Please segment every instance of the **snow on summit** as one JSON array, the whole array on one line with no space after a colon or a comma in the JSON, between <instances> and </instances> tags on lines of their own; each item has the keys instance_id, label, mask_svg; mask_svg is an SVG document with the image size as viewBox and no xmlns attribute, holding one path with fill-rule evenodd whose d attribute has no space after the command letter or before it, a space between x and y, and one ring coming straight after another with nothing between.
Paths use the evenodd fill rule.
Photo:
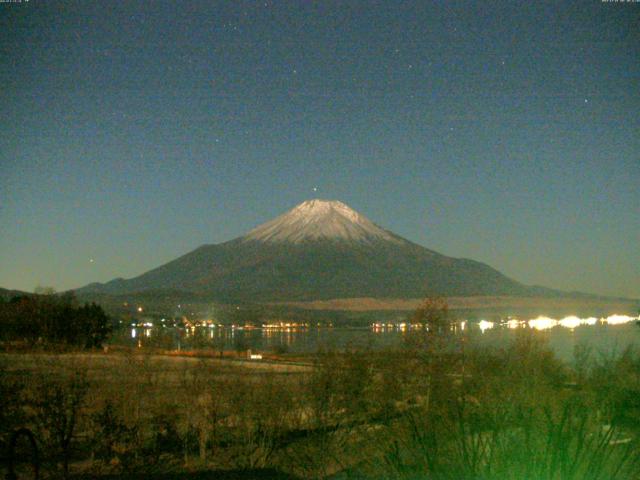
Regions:
<instances>
[{"instance_id":1,"label":"snow on summit","mask_svg":"<svg viewBox=\"0 0 640 480\"><path fill-rule=\"evenodd\" d=\"M401 243L402 240L376 225L364 216L360 214L342 202L313 199L302 203L280 216L251 230L242 240L248 241L252 240L270 242L282 242L299 243L306 240L328 239L367 242L375 240L383 240Z\"/></svg>"}]
</instances>

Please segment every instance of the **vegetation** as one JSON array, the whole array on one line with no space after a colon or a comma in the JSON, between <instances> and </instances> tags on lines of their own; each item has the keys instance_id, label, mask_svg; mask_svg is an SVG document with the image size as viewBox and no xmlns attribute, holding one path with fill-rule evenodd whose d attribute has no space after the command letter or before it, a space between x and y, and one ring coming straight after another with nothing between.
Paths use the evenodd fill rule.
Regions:
<instances>
[{"instance_id":1,"label":"vegetation","mask_svg":"<svg viewBox=\"0 0 640 480\"><path fill-rule=\"evenodd\" d=\"M52 291L44 294L17 296L7 301L0 300L0 339L4 341L19 341L31 346L39 344L44 346L61 345L84 348L91 348L100 347L107 338L111 330L109 318L100 306L93 303L80 305L72 294L55 295Z\"/></svg>"},{"instance_id":2,"label":"vegetation","mask_svg":"<svg viewBox=\"0 0 640 480\"><path fill-rule=\"evenodd\" d=\"M349 350L317 352L307 365L289 366L234 362L229 360L150 356L141 353L48 355L44 353L0 356L0 387L5 399L3 437L11 429L24 425L35 432L42 450L43 468L50 475L71 476L82 473L89 476L148 474L196 471L281 471L300 478L322 478L341 471L347 478L444 479L626 479L640 476L640 351L630 349L617 357L597 356L585 349L577 349L574 364L561 363L536 332L523 330L509 346L487 349L459 341L466 337L450 335L451 320L445 303L430 299L411 319L422 327L412 329L403 348L386 351Z\"/></svg>"}]
</instances>

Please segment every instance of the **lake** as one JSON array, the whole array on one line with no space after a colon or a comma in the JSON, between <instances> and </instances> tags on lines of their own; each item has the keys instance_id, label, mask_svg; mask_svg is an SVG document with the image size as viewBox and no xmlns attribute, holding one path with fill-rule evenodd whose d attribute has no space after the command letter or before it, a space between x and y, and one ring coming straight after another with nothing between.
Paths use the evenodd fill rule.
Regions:
<instances>
[{"instance_id":1,"label":"lake","mask_svg":"<svg viewBox=\"0 0 640 480\"><path fill-rule=\"evenodd\" d=\"M117 333L112 342L132 346L187 350L191 349L236 350L240 351L250 349L255 352L271 352L312 353L320 349L369 348L376 349L401 346L412 328L404 324L374 324L369 327L348 328L304 327L287 325L258 328L213 325L184 328L148 326L135 326ZM537 335L543 337L562 360L571 361L575 347L579 345L591 348L595 354L609 355L621 351L632 344L640 347L640 328L636 317L613 315L605 318L585 317L566 317L557 319L541 317L526 320L510 318L498 322L478 321L465 321L454 324L455 335L469 344L501 347L514 338L519 330L528 329L535 331Z\"/></svg>"}]
</instances>

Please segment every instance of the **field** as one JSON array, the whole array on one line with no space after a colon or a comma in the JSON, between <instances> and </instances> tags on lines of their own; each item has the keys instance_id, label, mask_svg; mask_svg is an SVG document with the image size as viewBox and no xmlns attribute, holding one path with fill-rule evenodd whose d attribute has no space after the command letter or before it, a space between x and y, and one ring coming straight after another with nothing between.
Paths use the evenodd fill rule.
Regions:
<instances>
[{"instance_id":1,"label":"field","mask_svg":"<svg viewBox=\"0 0 640 480\"><path fill-rule=\"evenodd\" d=\"M2 353L2 438L5 443L11 430L27 426L38 439L43 477L100 477L145 475L149 478L206 478L207 473L224 478L322 478L340 473L358 478L539 479L632 478L640 474L639 451L640 414L640 354L630 350L616 358L603 358L578 350L574 365L560 363L534 332L525 332L504 349L489 350L425 333L397 350L322 352L306 357L306 364L281 362L262 363L223 359L146 354L136 350L107 353Z\"/></svg>"},{"instance_id":2,"label":"field","mask_svg":"<svg viewBox=\"0 0 640 480\"><path fill-rule=\"evenodd\" d=\"M235 429L249 417L236 418L239 412L226 410L234 405L251 406L253 412L266 421L274 416L263 414L264 406L277 404L291 406L283 397L279 403L264 395L282 391L295 391L311 367L278 363L262 363L233 360L119 352L111 354L97 353L29 353L0 355L2 367L2 387L12 409L3 418L5 425L27 425L38 436L45 457L50 456L51 464L45 466L53 475L64 474L64 465L58 464L59 456L67 456L70 473L89 475L138 473L142 471L156 473L196 469L205 464L210 468L221 468L225 470L256 468L265 462L258 458L246 458L236 461L237 452L226 452L207 463L213 451L208 444L209 430L215 431L216 418ZM65 430L71 422L76 424L72 434L74 447L65 453L61 447ZM238 442L250 449L256 446L250 438ZM175 467L177 457L184 461L180 469Z\"/></svg>"},{"instance_id":3,"label":"field","mask_svg":"<svg viewBox=\"0 0 640 480\"><path fill-rule=\"evenodd\" d=\"M556 298L540 297L487 296L472 296L468 297L448 297L447 302L450 310L493 310L497 312L506 311L533 311L540 310L540 314L550 314L550 312L566 312L571 315L579 311L630 314L635 314L638 309L638 301L630 299L621 299L590 297L560 297ZM285 305L310 310L373 311L413 311L425 300L419 298L413 299L345 298L343 299L320 300L304 302L282 302L273 305Z\"/></svg>"}]
</instances>

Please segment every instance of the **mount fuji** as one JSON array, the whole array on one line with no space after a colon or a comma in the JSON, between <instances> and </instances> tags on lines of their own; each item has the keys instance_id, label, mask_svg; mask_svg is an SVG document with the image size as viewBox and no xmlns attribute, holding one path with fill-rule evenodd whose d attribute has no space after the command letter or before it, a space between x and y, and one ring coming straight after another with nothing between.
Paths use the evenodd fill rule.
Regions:
<instances>
[{"instance_id":1,"label":"mount fuji","mask_svg":"<svg viewBox=\"0 0 640 480\"><path fill-rule=\"evenodd\" d=\"M268 302L320 300L363 297L384 298L416 298L428 295L457 296L490 296L494 295L521 296L558 292L548 289L523 285L485 264L473 260L448 257L411 242L377 225L342 202L316 199L305 201L282 215L249 231L246 235L220 244L204 245L172 261L131 279L116 279L103 284L94 283L77 290L83 294L128 294L158 291L183 292L218 301Z\"/></svg>"}]
</instances>

